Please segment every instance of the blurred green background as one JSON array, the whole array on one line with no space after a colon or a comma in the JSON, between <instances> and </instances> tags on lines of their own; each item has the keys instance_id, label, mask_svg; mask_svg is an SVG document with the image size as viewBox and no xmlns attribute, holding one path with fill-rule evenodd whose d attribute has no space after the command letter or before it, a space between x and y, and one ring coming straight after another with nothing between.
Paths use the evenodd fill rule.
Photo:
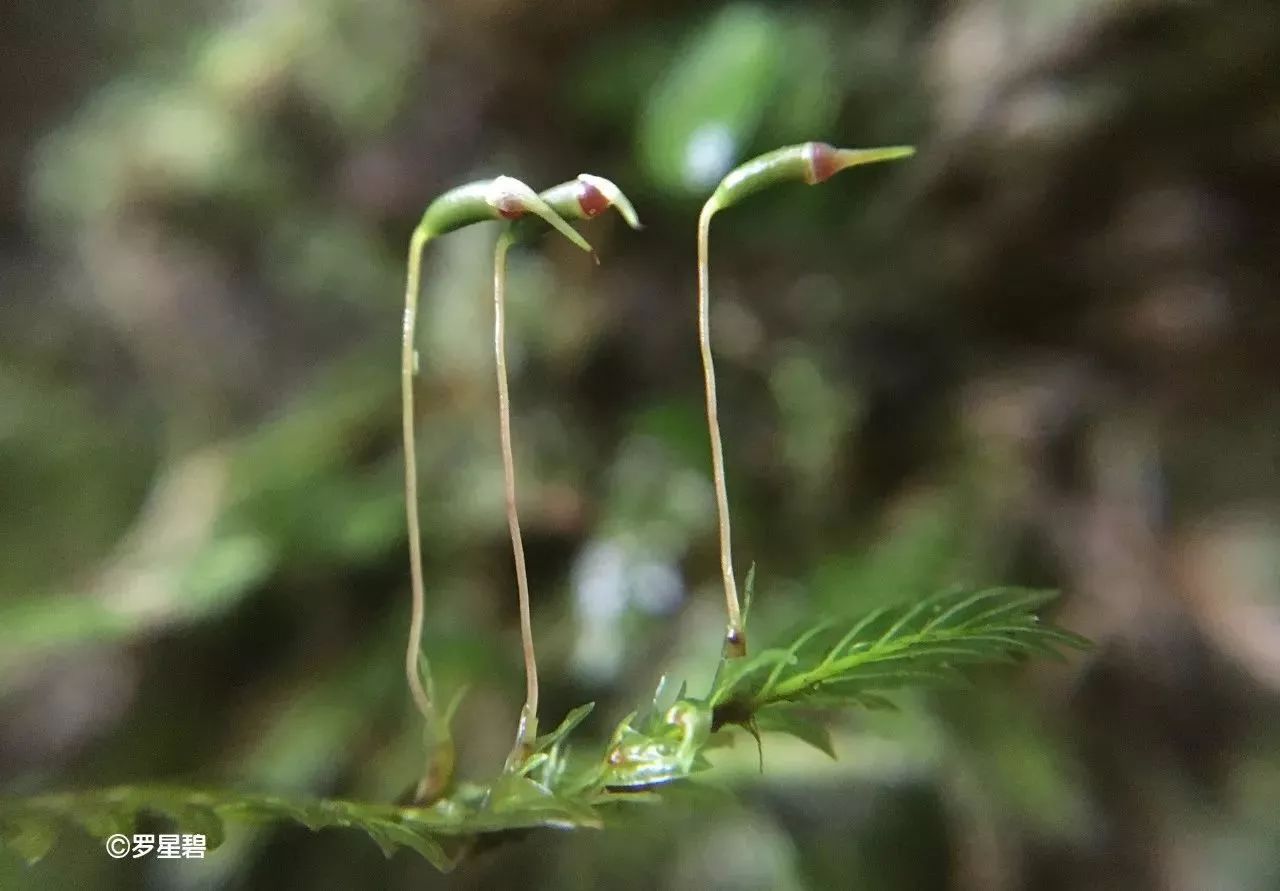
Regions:
<instances>
[{"instance_id":1,"label":"blurred green background","mask_svg":"<svg viewBox=\"0 0 1280 891\"><path fill-rule=\"evenodd\" d=\"M30 869L0 852L0 888L461 888L1264 889L1280 887L1280 110L1280 9L1272 2L1009 0L748 3L604 0L248 0L242 3L18 0L0 34L0 792L11 794L153 780L391 801L413 782L421 757L399 666L408 606L397 378L404 251L430 198L465 180L507 172L541 189L587 170L618 181L647 225L633 234L611 216L588 226L601 266L556 239L512 256L510 332L516 452L548 723L593 698L597 736L646 695L663 669L704 684L722 633L714 517L695 330L694 224L701 201L733 163L779 145L813 138L854 146L916 142L915 160L847 172L822 188L780 187L718 217L713 236L714 329L739 570L759 564L758 633L805 614L847 612L964 583L1060 586L1056 621L1097 641L1097 652L1063 665L1037 665L1009 688L904 699L901 714L850 716L836 738L840 761L767 739L763 777L749 745L723 757L714 784L598 832L534 832L442 877L410 852L388 860L360 833L240 830L203 862L110 861L97 841L68 832L47 861ZM522 691L514 585L503 511L487 288L495 226L476 226L431 245L426 260L418 421L428 596L427 645L443 687L471 686L458 721L464 775L491 775L507 752Z\"/></svg>"}]
</instances>

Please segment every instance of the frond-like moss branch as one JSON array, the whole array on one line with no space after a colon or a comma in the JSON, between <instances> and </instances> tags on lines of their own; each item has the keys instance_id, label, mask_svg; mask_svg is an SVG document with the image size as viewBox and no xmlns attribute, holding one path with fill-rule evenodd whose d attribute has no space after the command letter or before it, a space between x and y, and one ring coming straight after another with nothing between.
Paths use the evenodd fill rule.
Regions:
<instances>
[{"instance_id":1,"label":"frond-like moss branch","mask_svg":"<svg viewBox=\"0 0 1280 891\"><path fill-rule=\"evenodd\" d=\"M1040 621L1036 612L1056 596L1055 592L1014 588L999 588L970 592L941 594L911 604L879 608L844 627L828 620L802 631L788 647L767 649L749 658L723 662L708 701L715 714L714 726L746 722L771 707L800 704L830 706L878 706L884 704L883 693L906 687L946 686L965 682L965 670L984 664L1015 661L1028 655L1060 657L1063 649L1083 649L1090 645L1084 638Z\"/></svg>"}]
</instances>

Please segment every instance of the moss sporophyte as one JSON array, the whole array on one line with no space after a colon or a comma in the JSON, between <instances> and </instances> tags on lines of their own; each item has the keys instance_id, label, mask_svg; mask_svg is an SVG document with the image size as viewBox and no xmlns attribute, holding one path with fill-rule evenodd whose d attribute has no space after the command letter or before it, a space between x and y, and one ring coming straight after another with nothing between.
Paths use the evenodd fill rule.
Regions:
<instances>
[{"instance_id":1,"label":"moss sporophyte","mask_svg":"<svg viewBox=\"0 0 1280 891\"><path fill-rule=\"evenodd\" d=\"M405 468L405 496L410 555L411 615L404 670L412 698L427 725L428 762L416 794L417 801L430 802L445 794L452 780L453 745L448 726L437 711L425 659L421 655L425 595L418 502L413 383L418 364L415 341L422 253L429 240L474 223L498 220L509 221L494 250L494 348L505 485L506 509L516 571L526 680L526 696L509 765L520 762L537 732L538 681L532 636L527 575L517 512L505 347L505 257L511 244L532 239L550 227L587 252L593 249L565 220L588 220L614 205L633 228L639 225L631 203L614 183L602 177L585 174L538 195L524 182L505 176L469 183L450 190L431 203L411 236L407 266L401 357L402 427Z\"/></svg>"},{"instance_id":2,"label":"moss sporophyte","mask_svg":"<svg viewBox=\"0 0 1280 891\"><path fill-rule=\"evenodd\" d=\"M814 618L786 644L747 653L746 627L755 571L748 572L741 609L733 574L729 517L709 332L709 223L715 213L772 184L790 181L818 183L849 167L908 156L910 147L849 150L809 142L764 154L730 172L705 204L698 221L698 319L718 516L727 626L717 671L705 697L692 697L683 685L671 696L664 678L650 702L621 720L605 745L580 756L569 748L570 734L592 713L591 703L572 710L551 733L538 735L538 682L527 575L517 507L505 341L506 260L509 250L553 229L587 252L592 248L568 223L594 218L613 206L633 229L640 226L632 205L613 182L587 173L539 193L510 176L474 182L448 191L428 207L410 240L401 351L403 438L412 607L404 670L412 699L425 724L426 762L409 806L153 786L124 787L0 799L0 842L33 863L50 850L61 824L77 823L98 837L132 831L142 814L160 815L189 832L208 832L210 851L221 841L223 821L292 821L316 830L328 827L359 828L389 854L408 846L442 870L510 833L538 827L600 828L602 807L652 796L655 788L687 778L711 766L706 756L734 728L791 735L835 757L828 719L834 709L883 707L893 690L954 684L969 668L1088 646L1082 638L1039 621L1037 611L1053 599L1053 592L1002 588L947 593L883 607L861 616ZM440 709L421 642L425 612L414 425L415 330L423 248L435 237L485 220L504 222L494 254L494 351L506 510L518 592L526 693L514 743L503 770L486 784L459 782L454 777L455 749L449 724L459 696Z\"/></svg>"},{"instance_id":3,"label":"moss sporophyte","mask_svg":"<svg viewBox=\"0 0 1280 891\"><path fill-rule=\"evenodd\" d=\"M914 147L900 146L866 149L841 149L817 141L777 149L747 161L727 174L703 207L698 220L697 239L698 286L698 333L704 379L705 399L719 527L720 561L726 608L727 624L723 646L723 654L730 659L745 656L747 652L746 632L732 563L731 526L718 413L716 383L710 333L709 304L709 237L711 218L718 212L773 184L798 181L812 185L824 182L839 171L855 166L908 157L914 153Z\"/></svg>"}]
</instances>

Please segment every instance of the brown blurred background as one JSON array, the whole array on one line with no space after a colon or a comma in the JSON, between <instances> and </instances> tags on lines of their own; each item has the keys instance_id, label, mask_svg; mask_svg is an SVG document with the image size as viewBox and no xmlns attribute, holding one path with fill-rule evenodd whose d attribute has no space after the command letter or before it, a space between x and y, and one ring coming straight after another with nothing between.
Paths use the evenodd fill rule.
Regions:
<instances>
[{"instance_id":1,"label":"brown blurred background","mask_svg":"<svg viewBox=\"0 0 1280 891\"><path fill-rule=\"evenodd\" d=\"M407 237L431 197L465 180L507 172L542 188L588 170L619 182L647 225L633 234L612 217L586 225L601 266L555 239L513 256L510 285L514 426L548 719L595 698L597 735L650 689L660 670L704 680L718 645L717 552L695 332L694 225L699 204L733 163L779 145L817 138L845 145L918 144L915 160L845 173L821 188L778 187L722 214L713 232L714 325L738 561L758 563L761 627L804 615L842 613L959 584L1007 583L1061 587L1056 621L1097 641L1097 651L1064 665L1037 666L1010 689L904 699L901 714L850 717L837 736L838 763L767 740L765 776L754 774L755 751L734 752L718 777L733 794L677 799L602 833L535 833L442 877L409 852L387 861L359 834L240 830L203 863L111 862L95 840L70 835L35 869L0 852L0 887L505 887L985 889L1264 889L1280 887L1280 105L1280 9L1272 2L968 0L940 3L317 0L17 2L0 22L0 783L3 794L159 780L390 801L414 778L418 743L398 668L408 602L399 445L397 340ZM465 774L492 772L505 753L521 690L514 589L504 519L490 348L489 264L496 227L481 225L432 244L426 259L418 422L428 583L428 646L444 687L471 684L459 724Z\"/></svg>"}]
</instances>

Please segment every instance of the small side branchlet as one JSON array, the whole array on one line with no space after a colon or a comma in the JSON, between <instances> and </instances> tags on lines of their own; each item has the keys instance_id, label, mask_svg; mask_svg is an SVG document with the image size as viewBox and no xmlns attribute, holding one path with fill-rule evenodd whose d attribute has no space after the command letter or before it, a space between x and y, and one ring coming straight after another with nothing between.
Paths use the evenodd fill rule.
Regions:
<instances>
[{"instance_id":1,"label":"small side branchlet","mask_svg":"<svg viewBox=\"0 0 1280 891\"><path fill-rule=\"evenodd\" d=\"M497 241L494 260L494 344L498 387L506 511L517 577L522 648L526 680L526 699L521 714L514 745L506 765L507 770L515 770L532 752L533 742L537 738L539 685L531 622L531 609L525 559L517 507L505 341L506 256L512 245L532 241L547 231L543 220L525 218L511 223ZM545 190L539 197L562 219L587 221L614 206L632 228L640 228L639 220L629 200L616 185L607 179L584 173L577 178Z\"/></svg>"},{"instance_id":2,"label":"small side branchlet","mask_svg":"<svg viewBox=\"0 0 1280 891\"><path fill-rule=\"evenodd\" d=\"M698 316L700 349L704 374L705 394L719 526L721 567L726 604L727 626L722 651L726 658L739 658L747 655L747 640L732 563L731 530L717 402L715 375L709 328L709 226L714 214L769 186L783 182L801 181L812 185L825 181L839 171L855 166L907 157L914 153L913 147L903 146L868 149L839 149L824 143L810 142L781 148L756 157L730 172L703 206L698 223L697 243L699 280L698 289Z\"/></svg>"},{"instance_id":3,"label":"small side branchlet","mask_svg":"<svg viewBox=\"0 0 1280 891\"><path fill-rule=\"evenodd\" d=\"M439 236L474 223L495 220L516 220L533 213L585 251L591 251L590 245L529 186L514 178L501 176L494 179L473 182L452 189L430 203L411 237L408 255L401 355L402 427L405 470L405 495L411 571L411 620L405 656L405 675L414 704L427 724L429 756L422 780L417 787L416 800L426 804L444 795L452 781L453 746L448 727L437 712L430 690L430 680L419 667L424 614L424 585L418 508L413 379L417 368L415 345L417 307L421 283L421 257L427 242Z\"/></svg>"}]
</instances>

